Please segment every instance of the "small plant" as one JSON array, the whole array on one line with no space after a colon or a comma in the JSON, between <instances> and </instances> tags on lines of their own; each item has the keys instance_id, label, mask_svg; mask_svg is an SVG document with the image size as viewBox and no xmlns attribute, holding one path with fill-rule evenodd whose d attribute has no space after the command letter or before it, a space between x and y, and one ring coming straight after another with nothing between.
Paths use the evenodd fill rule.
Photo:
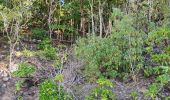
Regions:
<instances>
[{"instance_id":1,"label":"small plant","mask_svg":"<svg viewBox=\"0 0 170 100\"><path fill-rule=\"evenodd\" d=\"M38 47L40 50L41 51L37 54L39 54L50 60L52 60L56 59L57 55L56 50L57 49L53 47L51 43L52 43L50 39L46 38L38 45Z\"/></svg>"},{"instance_id":2,"label":"small plant","mask_svg":"<svg viewBox=\"0 0 170 100\"><path fill-rule=\"evenodd\" d=\"M104 79L98 79L97 82L98 86L94 89L91 91L90 95L86 97L86 100L114 100L115 99L115 95L113 93L109 88L112 88L113 86L112 82L110 80Z\"/></svg>"},{"instance_id":3,"label":"small plant","mask_svg":"<svg viewBox=\"0 0 170 100\"><path fill-rule=\"evenodd\" d=\"M47 37L45 33L47 32L47 31L41 28L34 28L32 31L33 34L32 35L33 38L37 39L41 39L41 40L45 38L46 37Z\"/></svg>"},{"instance_id":4,"label":"small plant","mask_svg":"<svg viewBox=\"0 0 170 100\"><path fill-rule=\"evenodd\" d=\"M49 38L45 38L41 41L42 42L38 44L38 49L42 50L51 46L52 42Z\"/></svg>"},{"instance_id":5,"label":"small plant","mask_svg":"<svg viewBox=\"0 0 170 100\"><path fill-rule=\"evenodd\" d=\"M63 87L59 86L56 84L55 83L53 80L49 79L46 80L42 83L39 85L39 93L38 91L39 100L73 100L71 99L70 98L70 97L66 95L63 89Z\"/></svg>"},{"instance_id":6,"label":"small plant","mask_svg":"<svg viewBox=\"0 0 170 100\"><path fill-rule=\"evenodd\" d=\"M23 97L22 96L18 96L17 99L18 100L23 100Z\"/></svg>"},{"instance_id":7,"label":"small plant","mask_svg":"<svg viewBox=\"0 0 170 100\"><path fill-rule=\"evenodd\" d=\"M44 48L45 49L40 51L40 55L41 55L50 60L55 60L57 56L56 49L53 47L49 47L47 48L48 47Z\"/></svg>"},{"instance_id":8,"label":"small plant","mask_svg":"<svg viewBox=\"0 0 170 100\"><path fill-rule=\"evenodd\" d=\"M21 81L19 80L20 81L16 81L15 85L16 89L16 91L20 91L23 83L22 79Z\"/></svg>"},{"instance_id":9,"label":"small plant","mask_svg":"<svg viewBox=\"0 0 170 100\"><path fill-rule=\"evenodd\" d=\"M130 93L130 95L133 100L137 100L138 98L138 92L134 91Z\"/></svg>"},{"instance_id":10,"label":"small plant","mask_svg":"<svg viewBox=\"0 0 170 100\"><path fill-rule=\"evenodd\" d=\"M158 82L163 86L169 83L170 81L170 75L166 74L165 74L158 76L156 79L157 83Z\"/></svg>"},{"instance_id":11,"label":"small plant","mask_svg":"<svg viewBox=\"0 0 170 100\"><path fill-rule=\"evenodd\" d=\"M18 65L18 67L17 71L14 71L13 74L15 77L27 77L31 75L35 72L36 69L34 68L36 67L25 62L21 63Z\"/></svg>"},{"instance_id":12,"label":"small plant","mask_svg":"<svg viewBox=\"0 0 170 100\"><path fill-rule=\"evenodd\" d=\"M24 49L26 50L16 52L16 56L22 56L22 55L30 57L35 55L35 52L33 51L28 50Z\"/></svg>"},{"instance_id":13,"label":"small plant","mask_svg":"<svg viewBox=\"0 0 170 100\"><path fill-rule=\"evenodd\" d=\"M148 91L147 91L143 94L147 97L149 97L154 100L157 96L159 92L158 84L154 83L150 85Z\"/></svg>"},{"instance_id":14,"label":"small plant","mask_svg":"<svg viewBox=\"0 0 170 100\"><path fill-rule=\"evenodd\" d=\"M55 81L62 82L64 81L64 75L63 74L59 74L55 76Z\"/></svg>"}]
</instances>

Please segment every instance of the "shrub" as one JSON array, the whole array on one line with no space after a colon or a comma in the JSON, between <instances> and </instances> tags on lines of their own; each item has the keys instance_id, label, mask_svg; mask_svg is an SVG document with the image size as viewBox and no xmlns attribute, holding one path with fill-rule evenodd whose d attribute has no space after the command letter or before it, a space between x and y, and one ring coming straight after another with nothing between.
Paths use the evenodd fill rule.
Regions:
<instances>
[{"instance_id":1,"label":"shrub","mask_svg":"<svg viewBox=\"0 0 170 100\"><path fill-rule=\"evenodd\" d=\"M85 74L90 77L92 78L96 77L97 78L102 77L106 77L110 78L112 77L116 77L119 69L120 59L120 52L117 47L113 45L112 40L106 38L102 38L93 36L89 36L91 37L81 39L77 41L77 43L74 49L74 52L76 56L84 60L85 64L86 62L85 69Z\"/></svg>"},{"instance_id":2,"label":"shrub","mask_svg":"<svg viewBox=\"0 0 170 100\"><path fill-rule=\"evenodd\" d=\"M71 100L71 98L67 95L66 94L63 89L63 87L59 86L56 84L55 83L53 80L49 79L46 80L42 83L39 85L38 96L39 96L39 100Z\"/></svg>"},{"instance_id":3,"label":"shrub","mask_svg":"<svg viewBox=\"0 0 170 100\"><path fill-rule=\"evenodd\" d=\"M165 74L164 69L166 69L170 66L170 62L168 61L170 61L169 46L170 46L168 42L170 40L168 40L170 36L170 32L169 28L158 28L158 29L151 32L146 39L145 42L147 45L146 49L147 48L145 52L146 52L148 56L149 54L148 60L146 64L145 73L150 73L150 75L148 74L149 77L151 75L159 75ZM154 72L154 74L152 74L152 72L151 73L148 71L152 71ZM146 71L147 69L151 69L147 71ZM148 66L149 65L151 66Z\"/></svg>"},{"instance_id":4,"label":"shrub","mask_svg":"<svg viewBox=\"0 0 170 100\"><path fill-rule=\"evenodd\" d=\"M15 86L17 91L20 91L23 83L23 80L19 81L21 80L17 81L16 80Z\"/></svg>"},{"instance_id":5,"label":"shrub","mask_svg":"<svg viewBox=\"0 0 170 100\"><path fill-rule=\"evenodd\" d=\"M45 38L41 41L42 42L38 44L38 49L43 50L44 49L52 46L52 42L49 38Z\"/></svg>"},{"instance_id":6,"label":"shrub","mask_svg":"<svg viewBox=\"0 0 170 100\"><path fill-rule=\"evenodd\" d=\"M39 54L50 60L52 60L56 59L57 55L56 50L55 48L50 46L50 47L47 48L47 47L42 50L41 50Z\"/></svg>"},{"instance_id":7,"label":"shrub","mask_svg":"<svg viewBox=\"0 0 170 100\"><path fill-rule=\"evenodd\" d=\"M30 57L35 55L36 53L36 52L24 49L23 51L18 51L16 52L16 56L23 56L21 55L26 56Z\"/></svg>"},{"instance_id":8,"label":"shrub","mask_svg":"<svg viewBox=\"0 0 170 100\"><path fill-rule=\"evenodd\" d=\"M147 91L144 93L145 97L150 97L152 99L156 99L157 96L159 92L158 84L154 83L150 85L148 91Z\"/></svg>"},{"instance_id":9,"label":"shrub","mask_svg":"<svg viewBox=\"0 0 170 100\"><path fill-rule=\"evenodd\" d=\"M13 75L17 77L27 77L31 75L35 72L36 69L35 66L29 64L25 62L21 63L18 65L18 70L13 72Z\"/></svg>"},{"instance_id":10,"label":"shrub","mask_svg":"<svg viewBox=\"0 0 170 100\"><path fill-rule=\"evenodd\" d=\"M47 32L47 31L41 28L36 28L32 29L32 37L36 39L41 39L41 40L46 37L47 37L45 33Z\"/></svg>"},{"instance_id":11,"label":"shrub","mask_svg":"<svg viewBox=\"0 0 170 100\"><path fill-rule=\"evenodd\" d=\"M40 50L40 52L38 54L45 57L46 58L50 60L53 60L57 58L57 55L56 48L53 47L51 43L52 43L50 39L46 38L38 45L38 47Z\"/></svg>"},{"instance_id":12,"label":"shrub","mask_svg":"<svg viewBox=\"0 0 170 100\"><path fill-rule=\"evenodd\" d=\"M102 77L113 78L117 76L123 79L124 78L125 79L127 75L130 76L134 76L143 68L143 64L144 60L142 55L143 51L143 34L142 32L138 32L133 26L133 18L130 17L132 16L125 16L121 19L123 20L118 20L115 24L114 28L113 26L112 34L106 38L102 38L94 36L89 36L91 37L81 39L76 42L77 43L75 47L75 54L77 55L84 60L86 64L85 71L87 75L87 76Z\"/></svg>"},{"instance_id":13,"label":"shrub","mask_svg":"<svg viewBox=\"0 0 170 100\"><path fill-rule=\"evenodd\" d=\"M109 88L112 88L113 86L112 82L106 79L98 79L97 81L97 85L98 84L96 88L92 89L92 90L89 95L90 96L86 96L86 100L114 100L115 99L115 95L113 93Z\"/></svg>"},{"instance_id":14,"label":"shrub","mask_svg":"<svg viewBox=\"0 0 170 100\"><path fill-rule=\"evenodd\" d=\"M133 100L137 100L139 95L138 92L134 91L133 90L130 94L130 95Z\"/></svg>"}]
</instances>

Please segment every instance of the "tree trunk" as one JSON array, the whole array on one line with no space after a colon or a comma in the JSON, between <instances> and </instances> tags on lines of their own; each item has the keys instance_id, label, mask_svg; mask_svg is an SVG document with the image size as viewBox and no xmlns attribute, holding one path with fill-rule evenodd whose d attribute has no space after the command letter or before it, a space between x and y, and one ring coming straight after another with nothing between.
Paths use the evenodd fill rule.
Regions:
<instances>
[{"instance_id":1,"label":"tree trunk","mask_svg":"<svg viewBox=\"0 0 170 100\"><path fill-rule=\"evenodd\" d=\"M103 31L102 22L102 10L101 1L99 0L99 14L100 26L100 37L102 37L102 29Z\"/></svg>"},{"instance_id":2,"label":"tree trunk","mask_svg":"<svg viewBox=\"0 0 170 100\"><path fill-rule=\"evenodd\" d=\"M84 11L83 2L85 1L81 0L80 1L80 13L81 17L80 22L81 20L80 25L80 30L82 33L84 37L85 35L85 30L84 23L85 25L84 20L84 13L83 9Z\"/></svg>"},{"instance_id":3,"label":"tree trunk","mask_svg":"<svg viewBox=\"0 0 170 100\"><path fill-rule=\"evenodd\" d=\"M91 15L92 27L92 34L95 35L94 28L95 28L94 25L94 19L93 6L93 0L89 0L89 2L91 10ZM90 1L91 1L91 2L90 3Z\"/></svg>"}]
</instances>

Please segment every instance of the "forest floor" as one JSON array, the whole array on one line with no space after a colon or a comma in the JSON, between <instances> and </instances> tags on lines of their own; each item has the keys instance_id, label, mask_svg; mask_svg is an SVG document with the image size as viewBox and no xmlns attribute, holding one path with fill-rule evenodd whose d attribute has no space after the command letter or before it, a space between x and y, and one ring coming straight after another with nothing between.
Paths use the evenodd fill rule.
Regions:
<instances>
[{"instance_id":1,"label":"forest floor","mask_svg":"<svg viewBox=\"0 0 170 100\"><path fill-rule=\"evenodd\" d=\"M12 60L13 66L13 70L15 70L17 66L17 62L18 63L22 61L27 61L31 64L35 65L37 70L34 76L30 77L20 78L16 78L14 77L10 78L6 75L4 76L0 74L0 100L15 100L19 97L22 96L23 100L37 100L38 98L38 84L42 82L40 81L47 78L54 77L59 71L54 68L52 64L54 64L52 62L45 60L43 60L35 56L29 57L24 56L20 55L22 56L15 56L13 62ZM69 46L64 49L67 54L68 54L68 58L66 62L64 63L64 67L62 68L61 73L64 74L64 80L63 85L65 90L75 96L75 99L80 100L84 100L85 96L89 93L91 89L95 87L97 85L90 83L86 82L86 81L82 73L83 64L84 63L79 60L74 58L72 52L72 47ZM116 80L112 80L113 84L115 85L112 91L117 95L117 99L120 100L130 100L130 93L134 91L136 91L141 94L138 96L139 100L143 98L143 93L147 90L148 86L152 83L153 79L151 78L143 78L139 76L137 82L131 81L125 82L127 83ZM9 46L7 42L1 42L4 41L2 37L0 40L0 63L8 64L9 50ZM20 91L16 91L16 89L15 82L18 80L23 80L24 84ZM32 45L32 47L36 47L36 44L33 44L23 43L27 45ZM36 83L34 84L31 83Z\"/></svg>"}]
</instances>

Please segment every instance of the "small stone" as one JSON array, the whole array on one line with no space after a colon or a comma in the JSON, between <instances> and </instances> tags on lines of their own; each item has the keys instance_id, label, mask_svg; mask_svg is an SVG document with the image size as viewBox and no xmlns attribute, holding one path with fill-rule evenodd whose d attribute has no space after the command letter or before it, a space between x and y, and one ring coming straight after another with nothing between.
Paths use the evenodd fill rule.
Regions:
<instances>
[{"instance_id":1,"label":"small stone","mask_svg":"<svg viewBox=\"0 0 170 100\"><path fill-rule=\"evenodd\" d=\"M31 40L34 42L36 42L36 39Z\"/></svg>"},{"instance_id":2,"label":"small stone","mask_svg":"<svg viewBox=\"0 0 170 100\"><path fill-rule=\"evenodd\" d=\"M5 72L0 76L7 77L9 75Z\"/></svg>"},{"instance_id":3,"label":"small stone","mask_svg":"<svg viewBox=\"0 0 170 100\"><path fill-rule=\"evenodd\" d=\"M18 65L17 64L13 64L12 66L11 64L10 72L13 72L17 70Z\"/></svg>"},{"instance_id":4,"label":"small stone","mask_svg":"<svg viewBox=\"0 0 170 100\"><path fill-rule=\"evenodd\" d=\"M8 86L5 84L2 85L3 89L4 88Z\"/></svg>"},{"instance_id":5,"label":"small stone","mask_svg":"<svg viewBox=\"0 0 170 100\"><path fill-rule=\"evenodd\" d=\"M7 77L5 77L1 80L5 81L5 82L9 80L9 78Z\"/></svg>"},{"instance_id":6,"label":"small stone","mask_svg":"<svg viewBox=\"0 0 170 100\"><path fill-rule=\"evenodd\" d=\"M28 92L24 92L23 95L25 96L30 94Z\"/></svg>"},{"instance_id":7,"label":"small stone","mask_svg":"<svg viewBox=\"0 0 170 100\"><path fill-rule=\"evenodd\" d=\"M37 40L37 42L41 42L41 40Z\"/></svg>"},{"instance_id":8,"label":"small stone","mask_svg":"<svg viewBox=\"0 0 170 100\"><path fill-rule=\"evenodd\" d=\"M4 49L8 48L6 47L8 46L4 45Z\"/></svg>"}]
</instances>

